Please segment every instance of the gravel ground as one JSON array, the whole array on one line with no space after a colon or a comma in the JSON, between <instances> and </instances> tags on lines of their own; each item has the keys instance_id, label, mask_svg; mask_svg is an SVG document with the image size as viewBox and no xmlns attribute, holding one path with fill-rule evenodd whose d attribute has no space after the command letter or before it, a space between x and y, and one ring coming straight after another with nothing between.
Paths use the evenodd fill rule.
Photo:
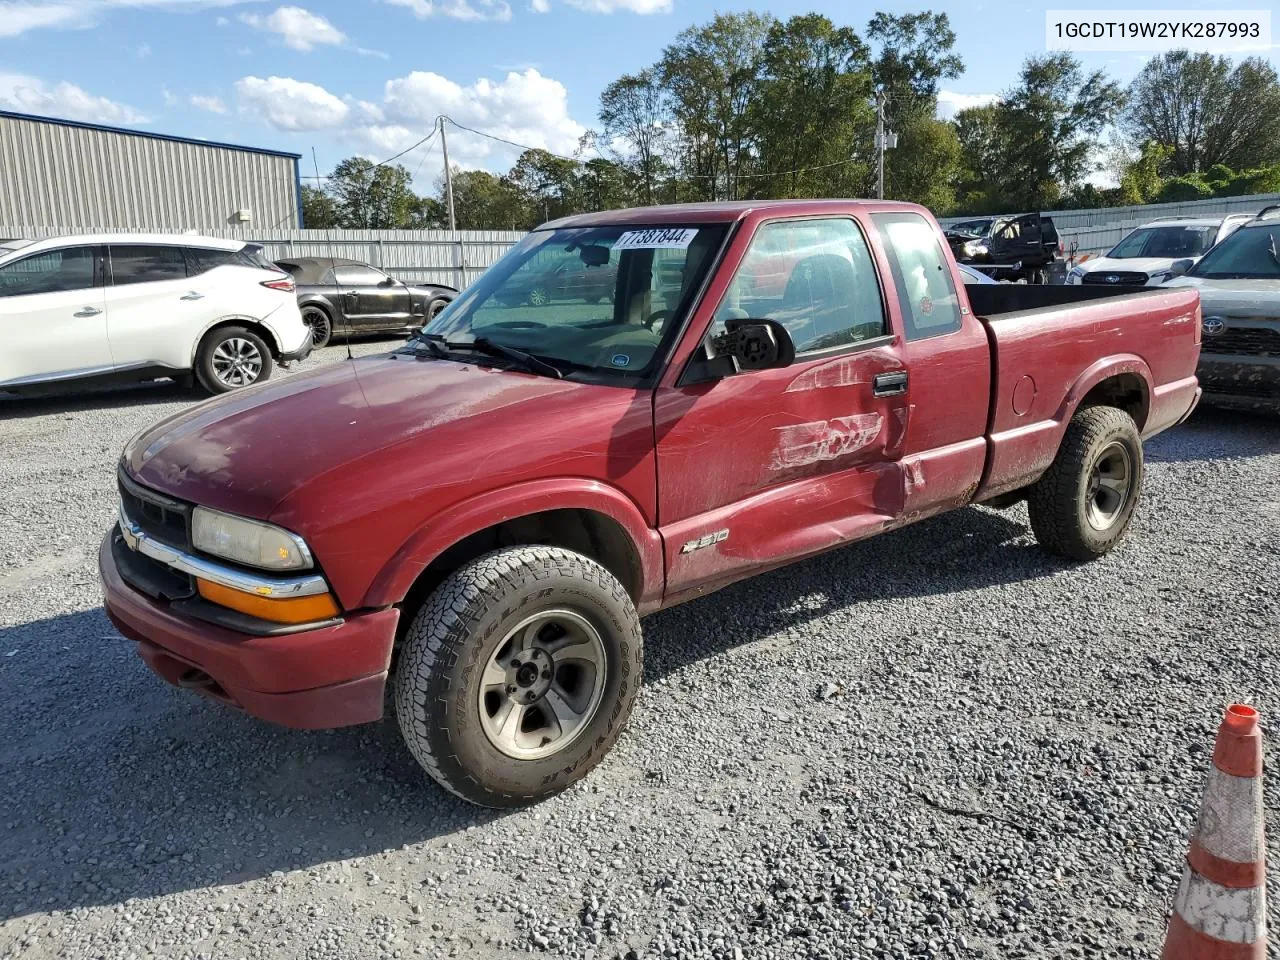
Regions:
<instances>
[{"instance_id":1,"label":"gravel ground","mask_svg":"<svg viewBox=\"0 0 1280 960\"><path fill-rule=\"evenodd\" d=\"M0 501L0 937L0 957L185 958L509 957L530 952L572 957L1156 957L1222 705L1241 698L1279 716L1280 419L1208 411L1150 443L1146 496L1124 546L1103 561L1078 567L1047 558L1031 541L1024 511L963 510L745 583L646 620L647 677L628 732L602 767L565 794L530 810L501 814L464 806L416 770L393 722L325 734L277 730L168 687L149 674L101 613L94 552L114 513L113 468L121 446L137 428L192 401L174 386L153 386L87 397L0 401L5 496ZM1280 797L1270 784L1267 817L1274 838ZM304 366L338 360L341 348L326 348Z\"/></svg>"}]
</instances>

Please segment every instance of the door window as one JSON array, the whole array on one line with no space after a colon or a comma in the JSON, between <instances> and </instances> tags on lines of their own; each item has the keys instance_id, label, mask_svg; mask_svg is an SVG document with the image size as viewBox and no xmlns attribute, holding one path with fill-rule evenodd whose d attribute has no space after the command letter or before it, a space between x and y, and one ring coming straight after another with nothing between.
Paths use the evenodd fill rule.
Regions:
<instances>
[{"instance_id":1,"label":"door window","mask_svg":"<svg viewBox=\"0 0 1280 960\"><path fill-rule=\"evenodd\" d=\"M903 314L907 340L917 340L946 334L961 329L960 307L948 263L942 252L937 233L925 219L915 214L873 214L887 252L894 281Z\"/></svg>"},{"instance_id":2,"label":"door window","mask_svg":"<svg viewBox=\"0 0 1280 960\"><path fill-rule=\"evenodd\" d=\"M232 250L191 247L185 248L189 276L197 276L221 266L235 266L259 269L279 270L280 268L264 260L260 247L249 246L239 250Z\"/></svg>"},{"instance_id":3,"label":"door window","mask_svg":"<svg viewBox=\"0 0 1280 960\"><path fill-rule=\"evenodd\" d=\"M156 245L112 245L110 249L112 283L116 286L141 283L184 279L187 275L186 261L181 247Z\"/></svg>"},{"instance_id":4,"label":"door window","mask_svg":"<svg viewBox=\"0 0 1280 960\"><path fill-rule=\"evenodd\" d=\"M85 289L94 287L94 256L92 247L77 247L44 251L0 267L0 298Z\"/></svg>"},{"instance_id":5,"label":"door window","mask_svg":"<svg viewBox=\"0 0 1280 960\"><path fill-rule=\"evenodd\" d=\"M784 221L764 224L757 232L716 312L711 335L722 333L726 319L774 319L788 329L798 353L848 346L887 334L887 326L875 267L861 230L852 219Z\"/></svg>"},{"instance_id":6,"label":"door window","mask_svg":"<svg viewBox=\"0 0 1280 960\"><path fill-rule=\"evenodd\" d=\"M336 266L333 271L337 282L345 286L377 286L387 278L384 274L369 266L352 264Z\"/></svg>"}]
</instances>

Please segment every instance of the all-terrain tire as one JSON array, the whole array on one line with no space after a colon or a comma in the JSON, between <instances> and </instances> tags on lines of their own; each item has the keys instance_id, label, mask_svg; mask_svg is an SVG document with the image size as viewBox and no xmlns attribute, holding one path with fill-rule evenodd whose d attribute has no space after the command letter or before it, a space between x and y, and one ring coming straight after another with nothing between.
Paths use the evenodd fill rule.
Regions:
<instances>
[{"instance_id":1,"label":"all-terrain tire","mask_svg":"<svg viewBox=\"0 0 1280 960\"><path fill-rule=\"evenodd\" d=\"M1126 532L1140 496L1144 469L1141 435L1132 417L1125 411L1109 406L1094 406L1078 411L1068 426L1058 453L1048 471L1029 490L1028 507L1032 529L1040 544L1052 552L1074 560L1092 560L1110 551ZM1108 512L1096 509L1093 481L1101 470L1112 476L1121 472L1112 463L1121 463L1128 469L1123 502ZM1111 514L1106 523L1099 523L1100 513Z\"/></svg>"},{"instance_id":2,"label":"all-terrain tire","mask_svg":"<svg viewBox=\"0 0 1280 960\"><path fill-rule=\"evenodd\" d=\"M413 620L401 649L395 681L395 707L402 734L413 756L437 782L461 798L480 805L498 808L524 806L562 791L593 768L611 748L627 723L642 676L643 651L639 617L625 588L608 570L589 558L559 547L530 546L502 549L483 556L452 573L426 601ZM539 759L514 759L500 751L485 732L480 715L481 673L517 623L541 610L569 609L590 621L602 641L607 665L599 704L582 729L561 751Z\"/></svg>"}]
</instances>

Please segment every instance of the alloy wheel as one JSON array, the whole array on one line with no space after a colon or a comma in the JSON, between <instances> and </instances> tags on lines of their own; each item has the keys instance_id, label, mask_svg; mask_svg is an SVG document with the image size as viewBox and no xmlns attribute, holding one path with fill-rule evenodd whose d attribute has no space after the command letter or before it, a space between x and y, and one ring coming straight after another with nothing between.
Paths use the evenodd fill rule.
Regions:
<instances>
[{"instance_id":1,"label":"alloy wheel","mask_svg":"<svg viewBox=\"0 0 1280 960\"><path fill-rule=\"evenodd\" d=\"M256 382L263 368L263 357L258 347L252 341L239 337L231 337L219 344L212 355L212 365L214 374L220 382L229 387L243 387Z\"/></svg>"}]
</instances>

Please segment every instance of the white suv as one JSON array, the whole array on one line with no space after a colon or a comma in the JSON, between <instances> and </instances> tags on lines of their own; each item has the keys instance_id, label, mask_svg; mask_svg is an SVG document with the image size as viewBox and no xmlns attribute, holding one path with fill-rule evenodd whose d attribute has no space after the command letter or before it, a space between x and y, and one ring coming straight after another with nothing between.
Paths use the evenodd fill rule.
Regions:
<instances>
[{"instance_id":1,"label":"white suv","mask_svg":"<svg viewBox=\"0 0 1280 960\"><path fill-rule=\"evenodd\" d=\"M195 379L210 392L221 393L268 379L274 364L304 359L313 343L297 306L294 280L274 267L257 245L197 236L116 234L62 237L35 241L0 241L0 391L22 391L64 381L173 378L188 383Z\"/></svg>"},{"instance_id":2,"label":"white suv","mask_svg":"<svg viewBox=\"0 0 1280 960\"><path fill-rule=\"evenodd\" d=\"M1071 268L1067 277L1067 284L1147 285L1149 281L1154 285L1178 273L1172 265L1184 261L1179 270L1184 272L1210 249L1236 229L1252 219L1252 215L1238 214L1208 218L1174 217L1158 218L1134 229L1106 254L1086 261Z\"/></svg>"}]
</instances>

